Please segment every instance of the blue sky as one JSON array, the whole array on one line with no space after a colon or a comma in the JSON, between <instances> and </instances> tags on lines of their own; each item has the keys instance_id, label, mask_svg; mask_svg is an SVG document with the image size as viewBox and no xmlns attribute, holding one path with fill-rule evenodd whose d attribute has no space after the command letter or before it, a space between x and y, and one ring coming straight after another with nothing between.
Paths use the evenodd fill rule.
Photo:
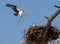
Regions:
<instances>
[{"instance_id":1,"label":"blue sky","mask_svg":"<svg viewBox=\"0 0 60 44\"><path fill-rule=\"evenodd\" d=\"M42 0L0 0L0 44L21 44L23 40L23 38L22 38L24 34L24 29L26 29L31 25L34 23L36 23L36 25L44 25L48 22L47 21L44 17L45 16L49 16L49 17L55 13L58 9L53 6L55 5L59 5L60 7L60 0L44 0L46 1ZM13 15L14 11L11 9L5 6L7 3L13 4L18 6L19 8L24 10L26 15L27 13L30 17L31 18L25 17L23 17L21 22L19 23L18 24L19 19L20 18ZM56 28L60 29L60 15L58 15L52 23L52 25L58 27Z\"/></svg>"}]
</instances>

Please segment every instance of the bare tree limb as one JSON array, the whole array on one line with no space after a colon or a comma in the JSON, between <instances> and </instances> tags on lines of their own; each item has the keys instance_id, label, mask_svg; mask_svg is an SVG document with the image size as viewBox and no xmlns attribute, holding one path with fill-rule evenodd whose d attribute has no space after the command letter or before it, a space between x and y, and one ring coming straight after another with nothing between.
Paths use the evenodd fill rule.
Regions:
<instances>
[{"instance_id":1,"label":"bare tree limb","mask_svg":"<svg viewBox=\"0 0 60 44\"><path fill-rule=\"evenodd\" d=\"M46 15L45 18L49 21L47 23L45 32L43 36L44 39L46 38L46 35L48 31L50 26L51 26L51 23L54 19L60 12L60 9L58 10L54 13L55 14L51 16L53 17L48 18ZM43 40L43 41L44 41L44 40Z\"/></svg>"},{"instance_id":2,"label":"bare tree limb","mask_svg":"<svg viewBox=\"0 0 60 44\"><path fill-rule=\"evenodd\" d=\"M54 19L60 12L60 9L53 14L55 15L51 15L53 16L49 18L46 16L44 17L48 20L47 25L47 26L51 26L51 23Z\"/></svg>"}]
</instances>

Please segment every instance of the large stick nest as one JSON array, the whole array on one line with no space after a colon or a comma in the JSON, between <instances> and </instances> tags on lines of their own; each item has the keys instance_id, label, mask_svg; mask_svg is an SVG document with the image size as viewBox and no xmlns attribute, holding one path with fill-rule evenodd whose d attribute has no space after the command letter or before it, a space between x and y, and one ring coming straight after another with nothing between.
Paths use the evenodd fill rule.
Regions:
<instances>
[{"instance_id":1,"label":"large stick nest","mask_svg":"<svg viewBox=\"0 0 60 44\"><path fill-rule=\"evenodd\" d=\"M25 41L26 44L30 44L31 42L31 44L35 43L35 44L39 42L40 41L44 40L43 36L44 38L43 34L44 35L46 28L46 26L34 26L36 27L31 27L29 28L27 34L26 32ZM53 26L52 26L50 27L49 27L48 31L45 36L45 39L47 41L53 40L57 39L59 34L59 30Z\"/></svg>"}]
</instances>

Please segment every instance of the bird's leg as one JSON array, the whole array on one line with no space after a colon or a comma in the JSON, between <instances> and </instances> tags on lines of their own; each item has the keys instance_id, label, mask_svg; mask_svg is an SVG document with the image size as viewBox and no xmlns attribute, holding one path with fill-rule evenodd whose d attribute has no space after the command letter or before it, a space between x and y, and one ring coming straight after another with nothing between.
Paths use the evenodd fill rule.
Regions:
<instances>
[{"instance_id":1,"label":"bird's leg","mask_svg":"<svg viewBox=\"0 0 60 44\"><path fill-rule=\"evenodd\" d=\"M20 18L19 17L19 22L21 22L23 16L19 16Z\"/></svg>"}]
</instances>

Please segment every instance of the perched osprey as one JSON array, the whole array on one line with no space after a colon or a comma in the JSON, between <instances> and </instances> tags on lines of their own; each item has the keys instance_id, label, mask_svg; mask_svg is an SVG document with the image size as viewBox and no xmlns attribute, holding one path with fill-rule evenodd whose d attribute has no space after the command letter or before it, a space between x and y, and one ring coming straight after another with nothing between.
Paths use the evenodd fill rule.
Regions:
<instances>
[{"instance_id":1,"label":"perched osprey","mask_svg":"<svg viewBox=\"0 0 60 44\"><path fill-rule=\"evenodd\" d=\"M54 7L60 8L60 6L55 5Z\"/></svg>"},{"instance_id":2,"label":"perched osprey","mask_svg":"<svg viewBox=\"0 0 60 44\"><path fill-rule=\"evenodd\" d=\"M16 6L11 4L6 4L6 6L11 8L11 10L12 8L14 12L15 11L14 15L16 16L20 15L21 16L24 12L24 11L20 9Z\"/></svg>"}]
</instances>

